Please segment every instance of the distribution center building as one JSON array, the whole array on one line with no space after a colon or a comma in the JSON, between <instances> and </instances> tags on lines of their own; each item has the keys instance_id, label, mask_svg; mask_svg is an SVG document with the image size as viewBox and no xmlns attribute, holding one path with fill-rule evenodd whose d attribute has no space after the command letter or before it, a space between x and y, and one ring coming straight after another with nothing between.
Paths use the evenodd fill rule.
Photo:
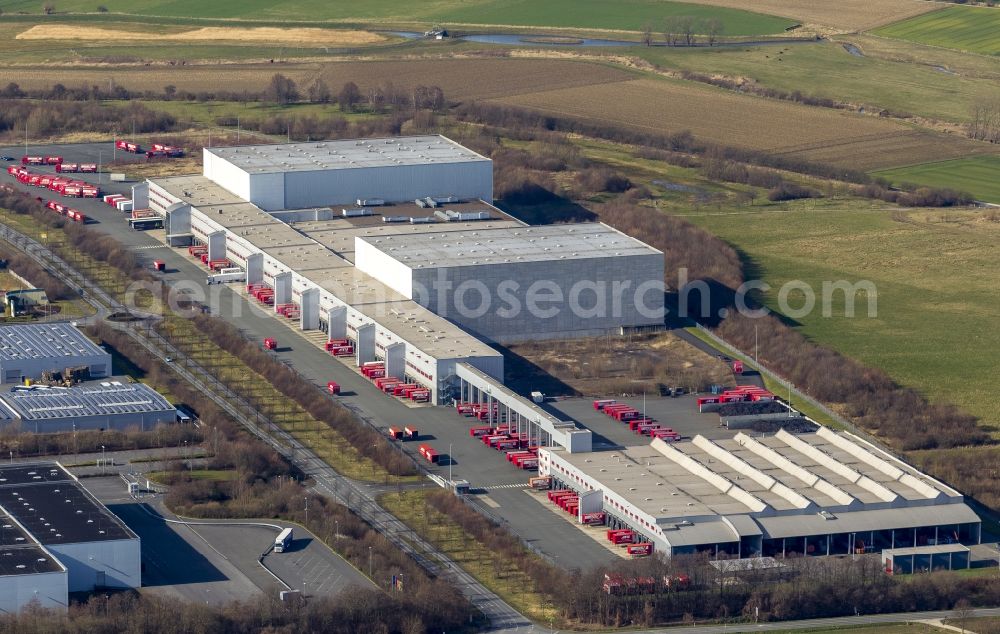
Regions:
<instances>
[{"instance_id":1,"label":"distribution center building","mask_svg":"<svg viewBox=\"0 0 1000 634\"><path fill-rule=\"evenodd\" d=\"M17 610L35 597L45 607L64 607L68 605L67 592L86 592L102 589L132 589L141 587L140 540L128 527L92 496L58 462L0 465L0 514L5 515L0 533L0 590L0 601L4 609Z\"/></svg>"},{"instance_id":2,"label":"distribution center building","mask_svg":"<svg viewBox=\"0 0 1000 634\"><path fill-rule=\"evenodd\" d=\"M600 223L532 227L476 228L450 232L356 237L355 266L404 295L484 339L503 342L598 335L626 326L660 326L664 321L663 253Z\"/></svg>"},{"instance_id":3,"label":"distribution center building","mask_svg":"<svg viewBox=\"0 0 1000 634\"><path fill-rule=\"evenodd\" d=\"M0 383L16 383L28 379L39 379L45 371L61 371L70 367L86 366L93 378L105 377L112 372L111 355L92 342L76 328L67 322L0 326Z\"/></svg>"},{"instance_id":4,"label":"distribution center building","mask_svg":"<svg viewBox=\"0 0 1000 634\"><path fill-rule=\"evenodd\" d=\"M730 440L713 441L699 435L690 442L668 443L658 439L645 446L575 455L562 449L542 449L539 453L539 474L552 476L558 488L568 488L580 493L579 513L605 512L612 527L630 528L665 555L706 552L712 559L839 555L956 544L973 545L980 542L980 521L961 494L856 437L821 427L817 433L793 434L783 430L774 435L755 438L741 432Z\"/></svg>"},{"instance_id":5,"label":"distribution center building","mask_svg":"<svg viewBox=\"0 0 1000 634\"><path fill-rule=\"evenodd\" d=\"M530 228L492 205L492 162L442 136L409 137L206 149L204 175L154 179L134 188L134 199L148 201L149 209L164 219L168 245L206 245L205 262L223 262L244 272L245 283L273 289L273 307L293 305L300 329L326 332L329 340L349 339L358 364L383 359L387 374L430 389L432 402L444 402L458 392L457 364L466 363L503 382L503 356L483 342L582 335L663 324L663 254L602 224ZM528 310L511 318L492 314L470 320L453 310L460 298L447 294L441 302L412 294L413 280L444 272L460 284L484 276L491 283L507 277L523 287L525 309L534 279L543 270L555 277L556 291L565 296L557 318L533 317ZM620 313L607 315L592 309L608 295L594 289L618 283L629 288ZM402 257L437 263L436 249L445 242L453 252L434 268L411 267L393 251L397 243L409 249ZM651 284L658 289L645 295L648 315L635 310L635 289ZM457 245L475 246L483 234L482 252L467 258ZM582 305L582 312L570 310L573 300ZM383 250L377 248L383 239L393 242ZM394 272L408 272L410 284ZM496 310L504 308L497 296Z\"/></svg>"},{"instance_id":6,"label":"distribution center building","mask_svg":"<svg viewBox=\"0 0 1000 634\"><path fill-rule=\"evenodd\" d=\"M137 429L143 431L152 429L157 425L177 422L177 411L163 396L145 384L116 381L91 381L69 387L53 387L42 385L16 386L6 392L0 392L0 408L5 409L8 420L1 424L20 424L21 430L41 433L52 433L90 429L115 430Z\"/></svg>"}]
</instances>

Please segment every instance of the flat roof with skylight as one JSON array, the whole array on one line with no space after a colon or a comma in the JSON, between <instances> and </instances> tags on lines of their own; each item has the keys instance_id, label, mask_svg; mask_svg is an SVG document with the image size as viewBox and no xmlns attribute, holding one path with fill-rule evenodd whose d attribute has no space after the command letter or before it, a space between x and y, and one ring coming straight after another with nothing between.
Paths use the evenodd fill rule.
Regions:
<instances>
[{"instance_id":1,"label":"flat roof with skylight","mask_svg":"<svg viewBox=\"0 0 1000 634\"><path fill-rule=\"evenodd\" d=\"M145 384L116 381L93 381L69 387L52 387L43 385L17 386L6 392L0 392L0 399L13 413L16 417L26 421L41 421L68 418L156 412L173 412L174 408L163 396Z\"/></svg>"},{"instance_id":2,"label":"flat roof with skylight","mask_svg":"<svg viewBox=\"0 0 1000 634\"><path fill-rule=\"evenodd\" d=\"M206 148L205 152L220 158L249 173L262 173L339 170L360 168L488 161L490 160L440 135L425 135L375 139L358 139L229 147Z\"/></svg>"},{"instance_id":3,"label":"flat roof with skylight","mask_svg":"<svg viewBox=\"0 0 1000 634\"><path fill-rule=\"evenodd\" d=\"M432 231L402 235L358 236L358 240L363 240L397 260L414 268L481 265L523 262L546 262L568 259L612 258L625 256L662 255L659 251L602 223L577 224L524 227L473 227L460 231L436 232Z\"/></svg>"},{"instance_id":4,"label":"flat roof with skylight","mask_svg":"<svg viewBox=\"0 0 1000 634\"><path fill-rule=\"evenodd\" d=\"M136 539L135 535L115 516L86 492L72 476L56 463L0 465L0 508L19 523L42 545L50 545L128 539Z\"/></svg>"}]
</instances>

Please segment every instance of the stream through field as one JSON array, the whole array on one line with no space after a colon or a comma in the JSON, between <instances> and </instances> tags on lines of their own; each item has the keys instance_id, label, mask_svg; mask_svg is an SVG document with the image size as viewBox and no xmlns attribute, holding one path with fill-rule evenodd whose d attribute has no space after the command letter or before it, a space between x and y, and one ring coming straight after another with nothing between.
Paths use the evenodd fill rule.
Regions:
<instances>
[{"instance_id":1,"label":"stream through field","mask_svg":"<svg viewBox=\"0 0 1000 634\"><path fill-rule=\"evenodd\" d=\"M641 42L620 40L570 37L557 35L535 34L469 34L449 37L448 39L461 40L478 43L517 46L576 47L632 47L641 46ZM733 47L811 43L817 40L800 38L784 38L780 39L749 41L717 42L713 47ZM392 31L385 34L410 39L431 39L423 33L403 31ZM708 43L702 42L692 46L709 48ZM662 43L653 43L652 46L667 46Z\"/></svg>"}]
</instances>

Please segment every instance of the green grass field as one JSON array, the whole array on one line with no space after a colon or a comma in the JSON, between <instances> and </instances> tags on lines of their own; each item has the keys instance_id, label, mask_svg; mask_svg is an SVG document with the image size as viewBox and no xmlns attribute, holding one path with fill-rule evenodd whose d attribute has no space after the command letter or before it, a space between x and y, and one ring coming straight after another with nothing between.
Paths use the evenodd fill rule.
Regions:
<instances>
[{"instance_id":1,"label":"green grass field","mask_svg":"<svg viewBox=\"0 0 1000 634\"><path fill-rule=\"evenodd\" d=\"M997 35L1000 30L1000 9L977 7L953 6L918 16L877 29L874 34L932 45L990 55L1000 54L1000 39Z\"/></svg>"},{"instance_id":2,"label":"green grass field","mask_svg":"<svg viewBox=\"0 0 1000 634\"><path fill-rule=\"evenodd\" d=\"M867 54L862 57L850 55L839 42L823 41L812 44L775 46L684 49L661 47L632 49L632 53L665 68L752 79L761 86L811 95L952 122L964 122L969 120L973 104L979 101L1000 99L1000 87L996 75L1000 70L1000 63L968 55L970 68L957 68L957 74L944 73L930 64L914 64L895 56L869 55L866 45L859 43ZM939 60L938 65L950 68L954 60Z\"/></svg>"},{"instance_id":3,"label":"green grass field","mask_svg":"<svg viewBox=\"0 0 1000 634\"><path fill-rule=\"evenodd\" d=\"M179 18L309 21L427 23L454 23L578 28L604 30L639 30L646 21L659 25L668 16L685 16L721 19L726 35L757 35L779 33L794 23L787 19L739 10L659 0L621 0L611 3L601 0L476 0L432 0L415 3L402 0L368 0L361 2L349 0L218 0L209 3L197 0L106 0L103 4L112 13ZM98 4L92 0L68 0L56 3L59 12L80 13L95 13ZM40 13L42 4L34 0L14 0L3 4L4 13L10 14L19 12Z\"/></svg>"},{"instance_id":4,"label":"green grass field","mask_svg":"<svg viewBox=\"0 0 1000 634\"><path fill-rule=\"evenodd\" d=\"M1000 204L1000 157L975 157L923 164L877 172L876 175L886 178L895 184L908 183L937 187L947 187L971 193L979 200Z\"/></svg>"},{"instance_id":5,"label":"green grass field","mask_svg":"<svg viewBox=\"0 0 1000 634\"><path fill-rule=\"evenodd\" d=\"M872 281L878 289L877 318L867 318L867 305L860 297L854 319L844 317L843 294L836 295L831 317L823 317L818 309L800 320L800 332L814 340L890 373L897 381L920 390L933 400L956 404L990 424L1000 423L1000 400L995 391L995 360L1000 354L1000 332L987 326L1000 317L996 289L1000 283L1000 264L993 255L1000 232L1000 224L980 221L977 212L914 211L906 218L894 219L891 212L862 200L832 200L768 206L757 212L747 207L684 215L737 247L773 290L763 299L774 310L780 285L794 279L809 283L820 300L823 281Z\"/></svg>"}]
</instances>

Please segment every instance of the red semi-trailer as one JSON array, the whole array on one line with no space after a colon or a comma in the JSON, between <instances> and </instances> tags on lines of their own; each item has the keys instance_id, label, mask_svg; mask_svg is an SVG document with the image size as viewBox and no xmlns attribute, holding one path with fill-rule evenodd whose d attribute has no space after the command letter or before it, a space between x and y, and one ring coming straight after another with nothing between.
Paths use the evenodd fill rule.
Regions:
<instances>
[{"instance_id":1,"label":"red semi-trailer","mask_svg":"<svg viewBox=\"0 0 1000 634\"><path fill-rule=\"evenodd\" d=\"M264 339L263 344L265 349L270 350L275 350L277 346L276 339L269 337Z\"/></svg>"}]
</instances>

